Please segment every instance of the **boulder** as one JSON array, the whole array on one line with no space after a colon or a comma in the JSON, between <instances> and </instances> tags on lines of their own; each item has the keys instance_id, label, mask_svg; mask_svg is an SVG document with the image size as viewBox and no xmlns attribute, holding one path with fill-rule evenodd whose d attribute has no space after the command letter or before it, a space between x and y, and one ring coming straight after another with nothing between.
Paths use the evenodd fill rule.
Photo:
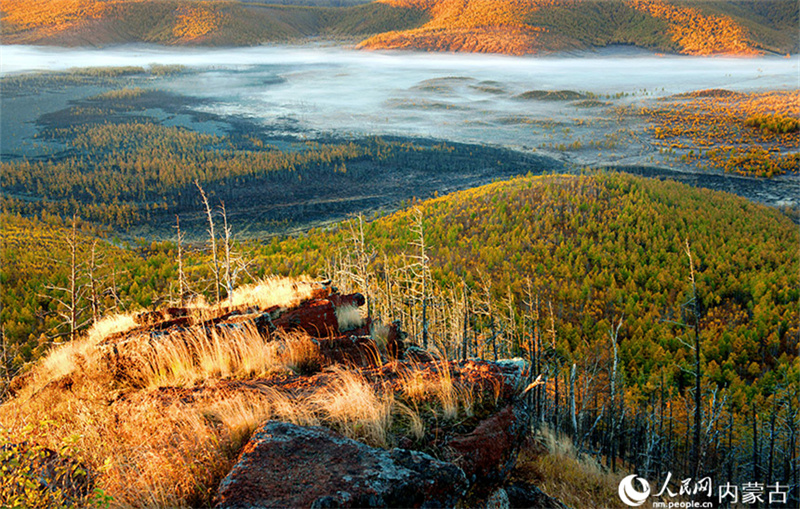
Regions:
<instances>
[{"instance_id":1,"label":"boulder","mask_svg":"<svg viewBox=\"0 0 800 509\"><path fill-rule=\"evenodd\" d=\"M447 458L450 459L464 471L470 483L489 488L502 484L515 466L517 456L524 439L528 424L527 416L512 404L484 420L470 433L454 436L447 444Z\"/></svg>"},{"instance_id":2,"label":"boulder","mask_svg":"<svg viewBox=\"0 0 800 509\"><path fill-rule=\"evenodd\" d=\"M385 450L371 447L321 427L304 427L270 420L260 427L243 449L235 466L221 483L216 508L223 509L289 507L454 507L467 488L467 482L463 472L456 466L435 459L424 453L399 449Z\"/></svg>"}]
</instances>

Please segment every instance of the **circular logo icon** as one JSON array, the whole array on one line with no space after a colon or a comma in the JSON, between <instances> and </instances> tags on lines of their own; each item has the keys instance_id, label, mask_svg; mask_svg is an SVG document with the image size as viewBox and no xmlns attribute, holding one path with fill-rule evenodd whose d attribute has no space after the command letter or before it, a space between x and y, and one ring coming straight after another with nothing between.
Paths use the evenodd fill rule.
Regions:
<instances>
[{"instance_id":1,"label":"circular logo icon","mask_svg":"<svg viewBox=\"0 0 800 509\"><path fill-rule=\"evenodd\" d=\"M650 487L648 481L645 479L638 477L634 474L626 477L620 482L618 491L620 499L627 505L634 507L642 505L646 500L650 494ZM643 491L638 491L634 486L634 479L639 481Z\"/></svg>"}]
</instances>

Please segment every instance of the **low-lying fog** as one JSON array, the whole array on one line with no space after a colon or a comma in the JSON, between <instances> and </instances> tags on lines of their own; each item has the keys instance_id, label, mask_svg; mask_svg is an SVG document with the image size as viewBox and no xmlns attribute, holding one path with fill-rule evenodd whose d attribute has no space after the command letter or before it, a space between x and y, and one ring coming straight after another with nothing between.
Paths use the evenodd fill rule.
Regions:
<instances>
[{"instance_id":1,"label":"low-lying fog","mask_svg":"<svg viewBox=\"0 0 800 509\"><path fill-rule=\"evenodd\" d=\"M105 49L61 49L3 45L0 74L5 75L40 70L61 70L74 67L183 64L194 72L153 80L151 86L212 100L201 107L212 113L248 117L277 131L301 132L313 136L315 132L420 136L531 149L580 164L653 164L654 149L638 136L643 126L614 114L614 106L649 101L678 93L716 87L744 91L797 89L798 83L798 58L769 57L740 59L663 56L627 48L609 49L598 52L544 57L516 57L458 54L426 54L363 52L322 46L262 47L231 49L171 49L137 46L124 46ZM585 95L546 96L546 91L574 91Z\"/></svg>"}]
</instances>

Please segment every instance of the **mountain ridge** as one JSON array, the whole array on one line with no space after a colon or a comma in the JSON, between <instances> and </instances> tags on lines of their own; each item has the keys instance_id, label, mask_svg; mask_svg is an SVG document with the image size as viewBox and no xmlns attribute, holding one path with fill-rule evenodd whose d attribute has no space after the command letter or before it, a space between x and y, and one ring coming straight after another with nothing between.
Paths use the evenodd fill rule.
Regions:
<instances>
[{"instance_id":1,"label":"mountain ridge","mask_svg":"<svg viewBox=\"0 0 800 509\"><path fill-rule=\"evenodd\" d=\"M790 0L725 2L661 0L464 0L379 0L368 4L337 6L290 5L222 0L195 2L185 0L39 0L32 2L11 0L2 7L2 43L74 46L141 42L168 45L211 46L239 46L296 41L319 37L353 43L357 48L372 50L394 49L424 51L472 52L525 55L601 47L617 44L631 45L659 52L695 55L725 55L752 56L766 53L781 54L798 52L798 5Z\"/></svg>"}]
</instances>

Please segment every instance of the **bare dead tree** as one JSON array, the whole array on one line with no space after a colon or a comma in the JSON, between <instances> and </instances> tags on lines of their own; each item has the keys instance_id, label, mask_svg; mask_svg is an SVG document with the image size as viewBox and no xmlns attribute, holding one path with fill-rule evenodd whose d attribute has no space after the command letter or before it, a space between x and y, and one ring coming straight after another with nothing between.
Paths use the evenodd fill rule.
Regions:
<instances>
[{"instance_id":1,"label":"bare dead tree","mask_svg":"<svg viewBox=\"0 0 800 509\"><path fill-rule=\"evenodd\" d=\"M612 467L612 471L616 470L615 444L618 424L617 419L617 403L616 385L618 376L618 344L619 332L623 324L624 314L619 320L615 328L613 325L609 327L609 337L612 347L612 364L610 376L610 399L609 403L610 407L609 418L610 422L609 429L609 455L611 459Z\"/></svg>"},{"instance_id":2,"label":"bare dead tree","mask_svg":"<svg viewBox=\"0 0 800 509\"><path fill-rule=\"evenodd\" d=\"M198 180L194 181L200 193L206 212L209 225L208 231L212 250L212 258L213 260L212 271L214 278L215 302L220 302L220 288L221 284L220 279L220 273L217 250L217 242L214 225L213 212L211 208L206 194Z\"/></svg>"},{"instance_id":3,"label":"bare dead tree","mask_svg":"<svg viewBox=\"0 0 800 509\"><path fill-rule=\"evenodd\" d=\"M97 240L94 240L92 244L90 261L88 274L89 280L89 295L92 314L92 324L97 323L102 312L100 299L99 282L96 276L97 264L97 256L96 252L97 244Z\"/></svg>"},{"instance_id":4,"label":"bare dead tree","mask_svg":"<svg viewBox=\"0 0 800 509\"><path fill-rule=\"evenodd\" d=\"M176 224L177 236L176 240L177 246L178 280L179 285L180 305L183 306L186 304L186 297L190 294L184 269L183 254L183 250L182 246L183 242L183 235L180 226L180 220L178 215L176 215Z\"/></svg>"},{"instance_id":5,"label":"bare dead tree","mask_svg":"<svg viewBox=\"0 0 800 509\"><path fill-rule=\"evenodd\" d=\"M573 362L571 369L569 379L569 386L570 390L569 395L569 408L571 423L571 430L574 437L577 437L579 432L576 411L576 395L575 391L576 371L576 364Z\"/></svg>"},{"instance_id":6,"label":"bare dead tree","mask_svg":"<svg viewBox=\"0 0 800 509\"><path fill-rule=\"evenodd\" d=\"M68 274L67 287L60 287L52 285L46 285L47 289L63 296L44 295L58 303L57 315L63 319L62 323L68 328L68 332L62 335L68 335L71 341L76 338L78 332L86 323L82 321L85 286L81 280L81 263L78 259L77 218L73 216L70 234L64 239L69 251Z\"/></svg>"},{"instance_id":7,"label":"bare dead tree","mask_svg":"<svg viewBox=\"0 0 800 509\"><path fill-rule=\"evenodd\" d=\"M114 301L113 308L115 312L119 312L120 309L123 308L123 304L120 298L118 293L116 279L117 281L117 270L115 265L111 263L111 279L110 286L105 289L103 293L105 295L110 295Z\"/></svg>"},{"instance_id":8,"label":"bare dead tree","mask_svg":"<svg viewBox=\"0 0 800 509\"><path fill-rule=\"evenodd\" d=\"M692 294L690 299L687 303L691 310L693 315L694 345L694 370L695 388L694 401L695 405L694 412L693 440L692 457L692 466L694 475L699 476L700 472L701 452L702 402L701 381L702 377L701 364L701 351L700 318L699 302L697 294L694 263L690 246L688 239L685 240L685 251L689 261L690 275L689 280L691 287Z\"/></svg>"},{"instance_id":9,"label":"bare dead tree","mask_svg":"<svg viewBox=\"0 0 800 509\"><path fill-rule=\"evenodd\" d=\"M411 229L415 237L411 244L415 248L417 249L417 253L409 256L417 262L412 265L418 282L419 293L419 297L422 307L421 325L422 333L422 344L423 348L428 348L429 332L428 314L430 283L430 270L425 237L423 215L422 209L414 208Z\"/></svg>"},{"instance_id":10,"label":"bare dead tree","mask_svg":"<svg viewBox=\"0 0 800 509\"><path fill-rule=\"evenodd\" d=\"M469 321L470 317L469 310L469 297L468 288L466 283L462 278L463 296L463 319L462 326L463 324L462 335L462 352L461 359L465 361L468 356L468 341Z\"/></svg>"},{"instance_id":11,"label":"bare dead tree","mask_svg":"<svg viewBox=\"0 0 800 509\"><path fill-rule=\"evenodd\" d=\"M505 355L508 355L513 349L515 345L517 337L516 334L516 307L515 296L510 286L507 289L505 301L504 303L506 307L507 315L505 320L506 324L504 328L506 332L504 339L504 342L506 351Z\"/></svg>"},{"instance_id":12,"label":"bare dead tree","mask_svg":"<svg viewBox=\"0 0 800 509\"><path fill-rule=\"evenodd\" d=\"M350 237L353 247L353 255L352 266L349 276L364 294L366 302L368 316L372 315L375 304L372 288L372 281L371 272L369 268L371 264L377 256L376 251L372 248L368 248L365 241L364 230L364 221L363 214L359 213L354 219L348 222Z\"/></svg>"},{"instance_id":13,"label":"bare dead tree","mask_svg":"<svg viewBox=\"0 0 800 509\"><path fill-rule=\"evenodd\" d=\"M3 350L0 350L0 367L2 370L2 377L0 377L0 403L4 400L6 390L10 383L12 378L9 356L9 347L4 325L0 325L0 346Z\"/></svg>"},{"instance_id":14,"label":"bare dead tree","mask_svg":"<svg viewBox=\"0 0 800 509\"><path fill-rule=\"evenodd\" d=\"M224 244L225 266L225 272L224 276L226 292L229 303L232 303L234 280L235 276L233 273L231 265L231 230L228 224L226 209L223 201L220 206L223 218Z\"/></svg>"}]
</instances>

